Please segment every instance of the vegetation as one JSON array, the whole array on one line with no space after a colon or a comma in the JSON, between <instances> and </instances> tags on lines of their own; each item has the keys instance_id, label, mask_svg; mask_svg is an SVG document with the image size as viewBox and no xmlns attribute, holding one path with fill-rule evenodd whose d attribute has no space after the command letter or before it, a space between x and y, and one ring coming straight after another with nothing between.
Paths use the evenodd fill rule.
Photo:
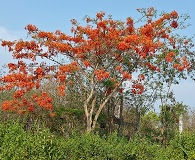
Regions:
<instances>
[{"instance_id":1,"label":"vegetation","mask_svg":"<svg viewBox=\"0 0 195 160\"><path fill-rule=\"evenodd\" d=\"M96 134L84 134L80 135L76 134L72 134L68 139L64 139L53 134L46 128L35 128L29 132L24 131L24 126L17 122L10 121L0 125L0 157L2 160L11 159L21 160L24 159L50 159L54 160L67 159L107 159L114 160L123 159L121 160L152 159L156 160L159 159L171 160L180 159L194 159L195 157L194 147L195 134L187 134L185 133L181 136L177 136L171 140L170 145L166 147L166 148L157 143L151 143L148 139L135 137L129 142L128 140L122 137L118 137L116 133L114 133L106 137L105 136L101 137Z\"/></svg>"},{"instance_id":2,"label":"vegetation","mask_svg":"<svg viewBox=\"0 0 195 160\"><path fill-rule=\"evenodd\" d=\"M42 31L32 24L25 26L29 36L28 40L6 41L2 40L2 46L7 48L18 62L7 64L8 72L1 75L0 80L0 102L2 110L0 114L0 159L118 159L195 159L193 142L195 137L195 126L194 113L184 104L175 100L174 93L171 89L172 84L178 84L181 79L194 78L195 65L192 38L184 37L177 34L178 30L185 29L185 20L189 17L185 15L180 16L175 12L158 14L154 8L138 9L142 16L138 21L128 17L125 22L116 20L102 12L97 13L95 18L85 17L86 26L81 26L75 19L71 20L73 26L71 30L72 35L68 35L58 30L54 32ZM153 111L154 103L159 99L161 103L159 115ZM179 135L179 117L183 115L183 124L184 132Z\"/></svg>"}]
</instances>

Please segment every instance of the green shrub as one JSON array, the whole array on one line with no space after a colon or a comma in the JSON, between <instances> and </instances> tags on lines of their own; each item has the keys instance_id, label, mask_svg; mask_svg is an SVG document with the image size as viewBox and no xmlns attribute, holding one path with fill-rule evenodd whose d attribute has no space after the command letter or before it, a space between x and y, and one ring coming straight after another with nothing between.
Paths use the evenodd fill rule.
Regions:
<instances>
[{"instance_id":1,"label":"green shrub","mask_svg":"<svg viewBox=\"0 0 195 160\"><path fill-rule=\"evenodd\" d=\"M184 134L181 136L176 136L170 143L166 148L160 144L152 142L147 139L142 138L134 137L130 142L126 139L122 137L118 137L116 133L113 134L107 137L101 137L97 134L92 133L90 134L74 134L68 138L61 137L54 135L47 129L43 127L39 129L27 132L24 129L23 125L16 121L16 122L9 121L9 122L0 125L0 160L24 160L28 159L33 160L80 160L84 159L91 160L154 160L177 160L187 159L191 160L195 159L195 150L194 152L195 144L195 134Z\"/></svg>"},{"instance_id":2,"label":"green shrub","mask_svg":"<svg viewBox=\"0 0 195 160\"><path fill-rule=\"evenodd\" d=\"M171 141L171 146L175 148L172 149L176 150L177 148L178 152L182 153L183 156L189 160L194 160L195 158L195 134L193 133L184 133L181 135L177 135L175 139Z\"/></svg>"},{"instance_id":3,"label":"green shrub","mask_svg":"<svg viewBox=\"0 0 195 160\"><path fill-rule=\"evenodd\" d=\"M21 125L18 124L20 123L14 122L8 122L4 124L0 124L0 143L1 141L0 148L0 159L21 159L25 159L26 153L27 155L26 144L27 140L27 136L24 131Z\"/></svg>"},{"instance_id":4,"label":"green shrub","mask_svg":"<svg viewBox=\"0 0 195 160\"><path fill-rule=\"evenodd\" d=\"M25 132L22 125L17 122L8 122L4 124L0 124L0 143L1 141L0 148L0 159L3 160L13 160L34 159L58 159L58 150L59 150L56 138L56 137L51 134L48 130L44 129L43 129L39 132L35 134Z\"/></svg>"}]
</instances>

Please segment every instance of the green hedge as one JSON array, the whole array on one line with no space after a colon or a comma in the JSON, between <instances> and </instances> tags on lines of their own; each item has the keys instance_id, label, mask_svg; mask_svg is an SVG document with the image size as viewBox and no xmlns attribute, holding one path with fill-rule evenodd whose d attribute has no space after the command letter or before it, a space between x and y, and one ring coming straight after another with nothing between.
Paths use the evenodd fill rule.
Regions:
<instances>
[{"instance_id":1,"label":"green hedge","mask_svg":"<svg viewBox=\"0 0 195 160\"><path fill-rule=\"evenodd\" d=\"M188 159L195 159L195 134L185 134L181 136L177 136L166 148L157 143L153 143L145 139L139 139L134 137L131 142L127 141L125 138L119 137L115 133L108 137L100 137L99 135L95 134L72 135L71 137L67 138L59 137L52 134L49 130L45 128L35 131L31 132L27 132L23 129L23 125L17 122L10 122L12 121L0 125L0 160L24 160L28 159L37 160L83 160L134 160L138 159L153 160L181 160L185 158Z\"/></svg>"}]
</instances>

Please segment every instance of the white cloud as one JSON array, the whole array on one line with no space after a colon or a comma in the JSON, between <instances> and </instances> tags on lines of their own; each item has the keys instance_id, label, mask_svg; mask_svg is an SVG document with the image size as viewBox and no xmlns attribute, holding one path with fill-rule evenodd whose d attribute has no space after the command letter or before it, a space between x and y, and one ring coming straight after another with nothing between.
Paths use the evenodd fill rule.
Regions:
<instances>
[{"instance_id":1,"label":"white cloud","mask_svg":"<svg viewBox=\"0 0 195 160\"><path fill-rule=\"evenodd\" d=\"M0 39L3 40L8 40L13 41L24 37L21 37L25 34L21 31L19 33L19 31L17 32L8 30L8 29L2 26L0 26ZM0 67L9 62L13 62L14 61L12 57L11 53L8 52L7 48L3 47L0 44Z\"/></svg>"},{"instance_id":2,"label":"white cloud","mask_svg":"<svg viewBox=\"0 0 195 160\"><path fill-rule=\"evenodd\" d=\"M15 33L7 30L5 27L1 26L0 27L0 39L7 40L16 40L18 37L16 31Z\"/></svg>"}]
</instances>

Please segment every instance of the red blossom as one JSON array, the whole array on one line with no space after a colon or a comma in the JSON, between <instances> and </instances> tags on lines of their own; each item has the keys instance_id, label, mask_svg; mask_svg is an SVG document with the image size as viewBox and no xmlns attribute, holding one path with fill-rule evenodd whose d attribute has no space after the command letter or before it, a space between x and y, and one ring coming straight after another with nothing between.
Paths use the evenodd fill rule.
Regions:
<instances>
[{"instance_id":1,"label":"red blossom","mask_svg":"<svg viewBox=\"0 0 195 160\"><path fill-rule=\"evenodd\" d=\"M175 10L170 13L171 18L176 19L178 18L178 14Z\"/></svg>"},{"instance_id":2,"label":"red blossom","mask_svg":"<svg viewBox=\"0 0 195 160\"><path fill-rule=\"evenodd\" d=\"M170 25L171 27L176 28L178 27L178 22L176 21L172 21Z\"/></svg>"},{"instance_id":3,"label":"red blossom","mask_svg":"<svg viewBox=\"0 0 195 160\"><path fill-rule=\"evenodd\" d=\"M127 45L125 42L120 42L118 45L118 49L121 50L126 50L128 46Z\"/></svg>"},{"instance_id":4,"label":"red blossom","mask_svg":"<svg viewBox=\"0 0 195 160\"><path fill-rule=\"evenodd\" d=\"M28 30L29 33L38 31L38 28L34 25L30 24L26 26L25 29Z\"/></svg>"},{"instance_id":5,"label":"red blossom","mask_svg":"<svg viewBox=\"0 0 195 160\"><path fill-rule=\"evenodd\" d=\"M85 66L87 68L91 66L91 63L87 60L86 59L83 63Z\"/></svg>"},{"instance_id":6,"label":"red blossom","mask_svg":"<svg viewBox=\"0 0 195 160\"><path fill-rule=\"evenodd\" d=\"M132 75L128 72L127 71L123 71L122 73L122 77L125 79L127 79L131 80L132 79Z\"/></svg>"}]
</instances>

